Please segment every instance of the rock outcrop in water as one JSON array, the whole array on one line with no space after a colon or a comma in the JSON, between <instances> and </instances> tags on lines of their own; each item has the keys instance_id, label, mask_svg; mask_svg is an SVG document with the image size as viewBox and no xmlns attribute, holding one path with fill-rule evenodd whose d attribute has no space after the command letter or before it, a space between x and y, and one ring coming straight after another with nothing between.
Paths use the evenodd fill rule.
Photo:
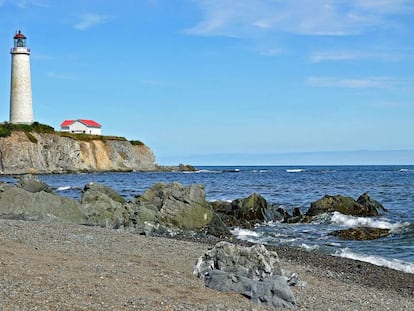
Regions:
<instances>
[{"instance_id":1,"label":"rock outcrop in water","mask_svg":"<svg viewBox=\"0 0 414 311\"><path fill-rule=\"evenodd\" d=\"M9 137L0 137L0 174L52 173L83 172L112 171L147 171L158 170L159 168L155 163L155 157L150 148L145 145L134 145L127 141L119 140L97 140L83 141L74 139L70 137L64 137L51 133L30 133L30 135L22 131L13 131Z\"/></svg>"},{"instance_id":2,"label":"rock outcrop in water","mask_svg":"<svg viewBox=\"0 0 414 311\"><path fill-rule=\"evenodd\" d=\"M390 229L379 228L365 227L359 227L355 228L352 228L334 231L330 234L341 239L348 240L371 240L386 237L390 234Z\"/></svg>"},{"instance_id":3,"label":"rock outcrop in water","mask_svg":"<svg viewBox=\"0 0 414 311\"><path fill-rule=\"evenodd\" d=\"M236 199L231 202L223 201L215 201L210 203L213 209L222 219L227 226L232 227L252 228L257 224L263 223L265 221L273 221L283 217L278 207L271 205L260 195L256 193L252 193L249 197L245 198Z\"/></svg>"},{"instance_id":4,"label":"rock outcrop in water","mask_svg":"<svg viewBox=\"0 0 414 311\"><path fill-rule=\"evenodd\" d=\"M353 198L345 196L339 195L332 196L330 195L326 195L322 198L312 203L310 208L305 214L309 216L314 216L325 213L334 212L339 212L345 215L358 216L362 217L377 216L379 215L379 211L385 211L386 209L377 201L373 200L369 197L368 193L364 193L355 201Z\"/></svg>"}]
</instances>

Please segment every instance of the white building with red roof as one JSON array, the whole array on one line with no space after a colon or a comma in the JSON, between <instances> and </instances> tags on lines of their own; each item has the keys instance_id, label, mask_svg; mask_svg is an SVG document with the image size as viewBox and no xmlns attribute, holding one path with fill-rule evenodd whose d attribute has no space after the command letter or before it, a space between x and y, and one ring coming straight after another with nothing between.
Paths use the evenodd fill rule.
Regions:
<instances>
[{"instance_id":1,"label":"white building with red roof","mask_svg":"<svg viewBox=\"0 0 414 311\"><path fill-rule=\"evenodd\" d=\"M101 135L101 129L102 125L93 120L79 119L75 120L66 120L61 123L61 131L63 132L76 133L80 133L96 135Z\"/></svg>"}]
</instances>

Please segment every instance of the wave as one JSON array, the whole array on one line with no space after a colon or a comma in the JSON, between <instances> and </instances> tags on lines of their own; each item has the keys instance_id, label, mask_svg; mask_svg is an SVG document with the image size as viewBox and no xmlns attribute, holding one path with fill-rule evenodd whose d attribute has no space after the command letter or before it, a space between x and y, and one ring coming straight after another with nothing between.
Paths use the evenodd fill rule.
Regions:
<instances>
[{"instance_id":1,"label":"wave","mask_svg":"<svg viewBox=\"0 0 414 311\"><path fill-rule=\"evenodd\" d=\"M291 173L298 173L303 172L306 170L302 169L286 169L286 172Z\"/></svg>"},{"instance_id":2,"label":"wave","mask_svg":"<svg viewBox=\"0 0 414 311\"><path fill-rule=\"evenodd\" d=\"M247 238L258 238L262 236L259 233L252 230L244 229L236 227L237 228L232 229L231 232L234 235L238 238L244 240Z\"/></svg>"},{"instance_id":3,"label":"wave","mask_svg":"<svg viewBox=\"0 0 414 311\"><path fill-rule=\"evenodd\" d=\"M396 222L398 223L392 223L385 219L380 220L376 218L358 217L346 215L342 214L338 212L334 212L329 220L333 224L341 226L352 227L368 227L384 229L389 229L392 231L397 231L395 230L411 225L407 222L403 223Z\"/></svg>"},{"instance_id":4,"label":"wave","mask_svg":"<svg viewBox=\"0 0 414 311\"><path fill-rule=\"evenodd\" d=\"M351 259L370 263L379 266L387 267L395 270L399 270L408 273L414 273L414 263L406 262L401 260L395 259L387 259L379 256L359 254L351 251L348 247L335 252L334 256L347 258Z\"/></svg>"},{"instance_id":5,"label":"wave","mask_svg":"<svg viewBox=\"0 0 414 311\"><path fill-rule=\"evenodd\" d=\"M214 170L200 169L202 170L190 171L182 171L182 173L187 174L192 174L209 173L213 173L217 174L218 173L222 173L223 171L218 170Z\"/></svg>"},{"instance_id":6,"label":"wave","mask_svg":"<svg viewBox=\"0 0 414 311\"><path fill-rule=\"evenodd\" d=\"M63 186L59 187L55 190L58 191L63 191L72 189L72 187L70 186Z\"/></svg>"},{"instance_id":7,"label":"wave","mask_svg":"<svg viewBox=\"0 0 414 311\"><path fill-rule=\"evenodd\" d=\"M298 247L307 251L312 251L320 249L320 246L318 245L310 245L303 243Z\"/></svg>"}]
</instances>

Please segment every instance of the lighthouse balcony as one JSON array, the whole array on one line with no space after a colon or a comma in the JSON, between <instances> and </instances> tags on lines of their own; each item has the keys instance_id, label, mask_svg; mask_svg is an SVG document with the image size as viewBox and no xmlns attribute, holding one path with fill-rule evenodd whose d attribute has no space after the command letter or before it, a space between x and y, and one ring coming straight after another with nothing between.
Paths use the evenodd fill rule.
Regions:
<instances>
[{"instance_id":1,"label":"lighthouse balcony","mask_svg":"<svg viewBox=\"0 0 414 311\"><path fill-rule=\"evenodd\" d=\"M26 47L13 47L12 49L11 47L10 53L15 54L30 54L30 49Z\"/></svg>"}]
</instances>

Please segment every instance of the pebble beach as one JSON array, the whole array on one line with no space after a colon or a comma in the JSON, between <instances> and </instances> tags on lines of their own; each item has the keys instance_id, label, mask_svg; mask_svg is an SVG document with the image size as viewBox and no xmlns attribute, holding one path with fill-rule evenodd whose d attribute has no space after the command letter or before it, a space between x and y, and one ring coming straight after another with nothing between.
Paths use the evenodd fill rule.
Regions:
<instances>
[{"instance_id":1,"label":"pebble beach","mask_svg":"<svg viewBox=\"0 0 414 311\"><path fill-rule=\"evenodd\" d=\"M1 219L0 224L0 310L275 310L266 306L254 304L239 294L218 292L204 287L204 282L193 275L193 266L199 256L212 247L211 243L138 235L132 232L52 222L38 222ZM414 301L414 275L347 259L306 252L290 248L276 248L285 274L297 273L300 281L292 289L296 298L298 310L412 310Z\"/></svg>"}]
</instances>

